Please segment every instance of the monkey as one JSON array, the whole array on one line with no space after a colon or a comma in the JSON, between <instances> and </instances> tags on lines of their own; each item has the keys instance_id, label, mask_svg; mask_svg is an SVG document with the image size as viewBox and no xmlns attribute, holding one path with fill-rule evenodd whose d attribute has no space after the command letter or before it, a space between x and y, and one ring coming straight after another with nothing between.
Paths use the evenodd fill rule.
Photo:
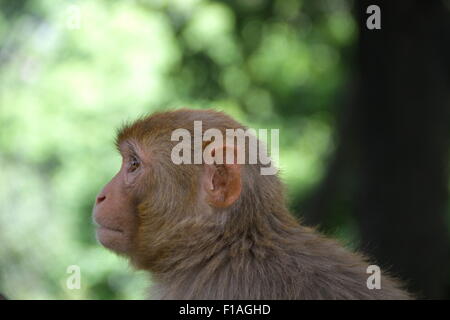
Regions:
<instances>
[{"instance_id":1,"label":"monkey","mask_svg":"<svg viewBox=\"0 0 450 320\"><path fill-rule=\"evenodd\" d=\"M193 134L193 121L202 121L202 132L213 128L225 133L227 129L247 129L225 113L212 110L177 109L146 116L124 126L118 131L115 144L122 157L122 163L119 171L97 196L93 210L93 221L96 227L96 237L99 243L108 249L129 259L131 265L137 269L149 271L152 279L151 299L199 299L238 300L242 299L289 300L395 299L414 299L397 279L385 274L381 275L381 288L369 289L367 268L370 264L365 256L347 249L337 241L324 236L313 228L305 226L289 212L285 203L284 187L278 175L261 175L261 162L252 164L244 163L216 161L211 163L175 164L171 157L171 151L177 143L170 137L175 130L182 128ZM212 149L211 154L236 154L236 149L224 143ZM206 149L211 142L202 142L202 151Z\"/></svg>"}]
</instances>

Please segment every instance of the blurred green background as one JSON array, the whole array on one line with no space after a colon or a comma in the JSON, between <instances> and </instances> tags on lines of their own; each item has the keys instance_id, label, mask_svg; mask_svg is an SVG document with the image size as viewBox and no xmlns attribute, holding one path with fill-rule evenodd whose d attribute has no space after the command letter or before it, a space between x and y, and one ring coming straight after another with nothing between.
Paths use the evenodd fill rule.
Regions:
<instances>
[{"instance_id":1,"label":"blurred green background","mask_svg":"<svg viewBox=\"0 0 450 320\"><path fill-rule=\"evenodd\" d=\"M340 106L348 101L358 40L358 22L352 1L254 0L234 1L182 0L129 1L91 0L57 1L53 0L13 1L1 0L0 6L0 291L13 299L143 299L149 280L146 275L132 270L126 261L96 244L90 214L96 194L119 168L120 159L113 145L115 130L125 122L155 111L183 107L220 109L252 128L280 128L280 160L281 176L288 186L288 200L295 214L301 216L304 207L323 181L338 144ZM348 199L344 197L333 203L331 210L337 213L321 221L323 231L354 247L359 245L358 225L349 212ZM81 266L81 290L68 290L66 268L71 265Z\"/></svg>"}]
</instances>

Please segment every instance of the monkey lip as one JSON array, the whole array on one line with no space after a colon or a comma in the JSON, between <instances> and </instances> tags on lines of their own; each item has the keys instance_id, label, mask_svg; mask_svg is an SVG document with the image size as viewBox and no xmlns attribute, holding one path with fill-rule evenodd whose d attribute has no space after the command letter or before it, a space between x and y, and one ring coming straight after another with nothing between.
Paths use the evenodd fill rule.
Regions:
<instances>
[{"instance_id":1,"label":"monkey lip","mask_svg":"<svg viewBox=\"0 0 450 320\"><path fill-rule=\"evenodd\" d=\"M123 230L118 229L114 228L107 227L102 225L97 225L96 227L98 232L101 231L107 231L112 232L123 233Z\"/></svg>"}]
</instances>

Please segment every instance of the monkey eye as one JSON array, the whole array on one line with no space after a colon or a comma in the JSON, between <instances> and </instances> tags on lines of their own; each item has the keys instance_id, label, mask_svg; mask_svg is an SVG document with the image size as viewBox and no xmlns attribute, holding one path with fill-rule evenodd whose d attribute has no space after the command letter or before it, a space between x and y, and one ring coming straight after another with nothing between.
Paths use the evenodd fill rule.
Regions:
<instances>
[{"instance_id":1,"label":"monkey eye","mask_svg":"<svg viewBox=\"0 0 450 320\"><path fill-rule=\"evenodd\" d=\"M139 167L140 163L136 156L131 156L130 158L128 171L131 172L133 172Z\"/></svg>"}]
</instances>

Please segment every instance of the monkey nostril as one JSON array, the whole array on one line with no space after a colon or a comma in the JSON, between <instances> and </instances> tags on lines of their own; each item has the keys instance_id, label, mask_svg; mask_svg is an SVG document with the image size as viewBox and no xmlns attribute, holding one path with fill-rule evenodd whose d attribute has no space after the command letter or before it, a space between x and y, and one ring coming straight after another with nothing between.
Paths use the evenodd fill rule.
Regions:
<instances>
[{"instance_id":1,"label":"monkey nostril","mask_svg":"<svg viewBox=\"0 0 450 320\"><path fill-rule=\"evenodd\" d=\"M96 200L97 205L98 204L105 200L106 198L106 196L98 196Z\"/></svg>"}]
</instances>

